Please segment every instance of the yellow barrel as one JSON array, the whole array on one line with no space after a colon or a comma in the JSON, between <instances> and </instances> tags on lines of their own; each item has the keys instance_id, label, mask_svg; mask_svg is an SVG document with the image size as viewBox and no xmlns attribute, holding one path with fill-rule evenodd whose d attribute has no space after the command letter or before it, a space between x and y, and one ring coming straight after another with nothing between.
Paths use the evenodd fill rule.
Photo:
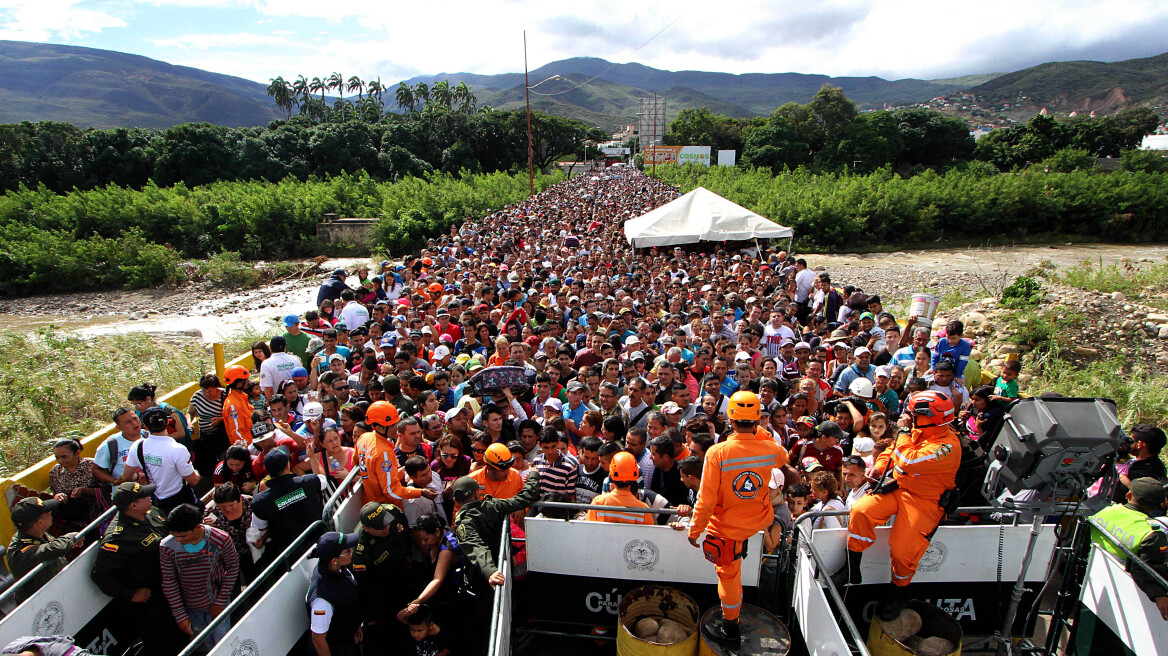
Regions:
<instances>
[{"instance_id":1,"label":"yellow barrel","mask_svg":"<svg viewBox=\"0 0 1168 656\"><path fill-rule=\"evenodd\" d=\"M697 653L699 608L692 598L678 590L656 585L646 585L635 589L624 595L618 608L617 656L693 656ZM662 644L637 637L634 632L635 623L646 617L658 620L669 619L680 623L688 632L688 636L682 641L670 644Z\"/></svg>"},{"instance_id":2,"label":"yellow barrel","mask_svg":"<svg viewBox=\"0 0 1168 656\"><path fill-rule=\"evenodd\" d=\"M921 629L913 636L907 638L903 641L897 640L886 633L880 619L875 616L871 622L867 644L871 656L919 656L919 652L905 644L916 638L923 639L933 637L943 638L954 646L953 650L931 656L960 656L963 636L962 628L957 620L936 606L919 600L908 601L908 607L920 614L922 622Z\"/></svg>"},{"instance_id":3,"label":"yellow barrel","mask_svg":"<svg viewBox=\"0 0 1168 656\"><path fill-rule=\"evenodd\" d=\"M710 635L714 622L722 618L721 606L717 606L707 611L702 617L701 625L702 631L699 656L785 656L790 652L791 642L789 631L777 617L761 608L748 604L743 604L739 619L742 640L739 648L733 649L725 646L712 639Z\"/></svg>"}]
</instances>

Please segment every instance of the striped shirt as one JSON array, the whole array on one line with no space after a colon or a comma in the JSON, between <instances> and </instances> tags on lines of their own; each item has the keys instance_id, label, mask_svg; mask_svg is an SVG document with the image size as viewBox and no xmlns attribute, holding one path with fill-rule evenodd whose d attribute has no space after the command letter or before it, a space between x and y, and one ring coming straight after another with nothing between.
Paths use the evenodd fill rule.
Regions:
<instances>
[{"instance_id":1,"label":"striped shirt","mask_svg":"<svg viewBox=\"0 0 1168 656\"><path fill-rule=\"evenodd\" d=\"M201 432L210 431L211 424L214 419L222 416L223 408L224 394L222 392L219 398L214 401L207 398L205 394L205 390L201 389L194 392L191 398L190 405L198 419Z\"/></svg>"},{"instance_id":2,"label":"striped shirt","mask_svg":"<svg viewBox=\"0 0 1168 656\"><path fill-rule=\"evenodd\" d=\"M544 453L537 455L533 463L540 473L540 489L541 495L552 494L570 496L574 499L579 467L578 461L574 456L561 452L558 458L553 463L548 463Z\"/></svg>"},{"instance_id":3,"label":"striped shirt","mask_svg":"<svg viewBox=\"0 0 1168 656\"><path fill-rule=\"evenodd\" d=\"M160 545L160 562L162 573L162 588L176 622L181 622L188 619L187 610L209 611L212 606L225 606L229 603L234 585L239 575L239 557L231 536L220 529L204 525L205 542L202 549L193 553L187 552L173 535L164 538Z\"/></svg>"}]
</instances>

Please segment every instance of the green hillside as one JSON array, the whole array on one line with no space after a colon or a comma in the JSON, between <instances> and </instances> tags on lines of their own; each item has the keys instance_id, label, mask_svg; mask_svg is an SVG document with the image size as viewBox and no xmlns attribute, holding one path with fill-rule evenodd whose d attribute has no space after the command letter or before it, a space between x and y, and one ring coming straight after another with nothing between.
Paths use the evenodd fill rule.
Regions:
<instances>
[{"instance_id":1,"label":"green hillside","mask_svg":"<svg viewBox=\"0 0 1168 656\"><path fill-rule=\"evenodd\" d=\"M1113 110L1124 106L1168 98L1168 52L1154 57L1128 60L1112 63L1092 61L1073 61L1048 63L1006 74L972 88L968 91L991 100L1011 101L1025 95L1032 104L1080 109Z\"/></svg>"},{"instance_id":2,"label":"green hillside","mask_svg":"<svg viewBox=\"0 0 1168 656\"><path fill-rule=\"evenodd\" d=\"M6 102L0 104L0 123L49 120L67 122L84 127L144 127L161 128L182 123L204 121L233 127L264 125L282 115L267 96L264 85L244 79L166 63L135 55L88 48L0 40L0 90Z\"/></svg>"}]
</instances>

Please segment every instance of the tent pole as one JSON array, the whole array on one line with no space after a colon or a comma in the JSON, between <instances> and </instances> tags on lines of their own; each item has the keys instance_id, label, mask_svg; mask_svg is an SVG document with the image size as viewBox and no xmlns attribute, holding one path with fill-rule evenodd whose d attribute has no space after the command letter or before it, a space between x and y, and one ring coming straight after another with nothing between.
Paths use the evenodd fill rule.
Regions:
<instances>
[{"instance_id":1,"label":"tent pole","mask_svg":"<svg viewBox=\"0 0 1168 656\"><path fill-rule=\"evenodd\" d=\"M755 247L756 245L756 250L758 253L760 263L763 262L763 259L760 246L759 247L758 239L754 237Z\"/></svg>"}]
</instances>

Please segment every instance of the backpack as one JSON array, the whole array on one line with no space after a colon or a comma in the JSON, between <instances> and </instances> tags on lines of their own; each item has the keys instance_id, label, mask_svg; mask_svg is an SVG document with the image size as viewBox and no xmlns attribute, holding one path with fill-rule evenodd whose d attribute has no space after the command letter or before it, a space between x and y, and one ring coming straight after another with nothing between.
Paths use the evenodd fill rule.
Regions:
<instances>
[{"instance_id":1,"label":"backpack","mask_svg":"<svg viewBox=\"0 0 1168 656\"><path fill-rule=\"evenodd\" d=\"M184 413L164 402L158 402L158 406L164 409L168 414L168 423L167 428L169 432L178 427L174 425L174 420L170 413L174 413L179 416L181 424L185 434L182 440L189 442L192 436L192 429Z\"/></svg>"}]
</instances>

